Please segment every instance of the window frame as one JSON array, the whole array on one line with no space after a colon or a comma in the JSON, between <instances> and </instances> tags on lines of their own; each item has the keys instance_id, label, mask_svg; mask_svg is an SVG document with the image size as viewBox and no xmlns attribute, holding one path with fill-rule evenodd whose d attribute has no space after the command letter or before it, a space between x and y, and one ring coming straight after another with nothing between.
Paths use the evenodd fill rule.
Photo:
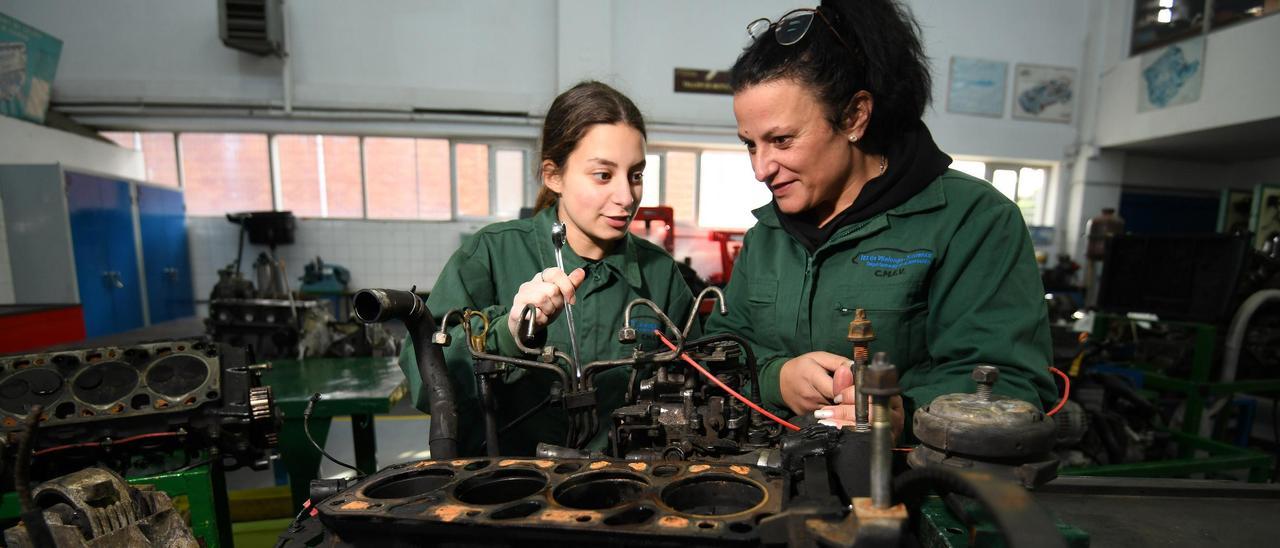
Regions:
<instances>
[{"instance_id":1,"label":"window frame","mask_svg":"<svg viewBox=\"0 0 1280 548\"><path fill-rule=\"evenodd\" d=\"M450 154L450 188L452 207L452 222L491 222L508 219L496 214L498 202L497 197L498 188L496 164L496 154L499 150L524 152L524 160L521 172L524 181L520 188L523 194L521 201L522 207L532 207L541 183L534 175L531 165L535 150L534 143L528 140L514 139L484 138L448 137ZM463 215L459 212L457 149L458 144L471 145L483 145L487 147L488 215Z\"/></svg>"},{"instance_id":2,"label":"window frame","mask_svg":"<svg viewBox=\"0 0 1280 548\"><path fill-rule=\"evenodd\" d=\"M1055 166L1050 164L1025 163L1008 160L974 160L986 163L984 180L993 185L994 174L996 170L1010 170L1019 175L1014 186L1014 197L1012 201L1017 204L1017 196L1018 190L1022 183L1021 170L1025 168L1045 170L1044 185L1036 207L1031 219L1027 219L1027 224L1031 226L1052 226L1052 222L1046 223L1047 219L1051 221L1051 216L1048 210L1048 198L1056 187L1054 183Z\"/></svg>"},{"instance_id":3,"label":"window frame","mask_svg":"<svg viewBox=\"0 0 1280 548\"><path fill-rule=\"evenodd\" d=\"M498 204L497 153L507 151L522 153L523 159L519 172L522 179L520 204L522 208L532 207L542 184L534 168L536 145L533 139L503 138L477 138L441 135L389 135L370 133L359 134L338 132L318 133L238 131L234 130L210 131L179 131L128 129L104 129L103 132L131 134L133 147L124 147L112 140L112 144L141 152L141 133L166 133L172 136L178 189L187 190L187 174L183 164L182 136L186 134L236 134L245 133L263 135L267 138L268 172L272 210L281 212L287 205L281 180L281 162L277 138L281 136L306 137L311 138L329 136L357 138L359 160L361 208L360 217L330 217L326 206L327 195L321 195L321 216L298 216L308 219L441 222L489 222L505 220L509 217L497 214ZM379 219L369 217L368 184L368 168L366 154L366 139L374 137L391 137L413 139L437 139L447 141L449 148L449 165L450 219ZM489 214L483 216L461 215L458 210L458 174L456 162L456 147L459 143L487 146ZM218 215L193 214L194 217L217 217ZM322 168L321 160L317 160L317 170ZM324 193L326 189L322 186L319 190ZM317 155L323 154L318 148Z\"/></svg>"}]
</instances>

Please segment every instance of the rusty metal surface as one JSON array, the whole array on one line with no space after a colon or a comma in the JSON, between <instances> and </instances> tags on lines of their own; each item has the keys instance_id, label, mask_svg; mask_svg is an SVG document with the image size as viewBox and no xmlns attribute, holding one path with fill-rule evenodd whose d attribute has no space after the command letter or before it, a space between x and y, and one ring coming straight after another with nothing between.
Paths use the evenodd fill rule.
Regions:
<instances>
[{"instance_id":1,"label":"rusty metal surface","mask_svg":"<svg viewBox=\"0 0 1280 548\"><path fill-rule=\"evenodd\" d=\"M737 464L586 459L488 459L478 458L415 462L394 466L371 476L319 505L319 518L333 535L346 539L369 538L371 523L393 521L399 538L466 539L487 531L507 539L546 539L548 534L578 535L599 533L615 540L660 544L664 542L725 545L758 543L757 522L781 512L789 491L788 480L780 470Z\"/></svg>"},{"instance_id":2,"label":"rusty metal surface","mask_svg":"<svg viewBox=\"0 0 1280 548\"><path fill-rule=\"evenodd\" d=\"M32 496L41 508L58 547L166 547L195 548L199 546L190 529L175 509L168 495L145 487L131 488L116 473L100 468L88 468L46 482L36 487ZM25 525L21 524L4 531L5 545L16 548L34 546Z\"/></svg>"},{"instance_id":3,"label":"rusty metal surface","mask_svg":"<svg viewBox=\"0 0 1280 548\"><path fill-rule=\"evenodd\" d=\"M979 401L974 394L951 394L938 397L929 405L918 409L913 418L913 433L925 444L943 451L983 457L1006 458L1025 457L1044 453L1052 447L1055 423L1047 418L1042 411L1024 401L994 396L990 402Z\"/></svg>"}]
</instances>

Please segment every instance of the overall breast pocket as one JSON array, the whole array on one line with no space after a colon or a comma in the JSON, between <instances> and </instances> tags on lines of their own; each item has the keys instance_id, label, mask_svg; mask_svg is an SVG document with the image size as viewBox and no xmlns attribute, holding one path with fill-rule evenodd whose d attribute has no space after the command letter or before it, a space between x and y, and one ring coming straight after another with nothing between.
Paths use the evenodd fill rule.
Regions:
<instances>
[{"instance_id":1,"label":"overall breast pocket","mask_svg":"<svg viewBox=\"0 0 1280 548\"><path fill-rule=\"evenodd\" d=\"M828 307L833 326L831 344L840 348L847 348L847 328L857 308L865 309L877 338L869 345L872 352L886 352L891 362L902 368L920 363L928 358L925 324L928 313L927 300L916 283L895 284L867 283L855 285L841 285L835 292Z\"/></svg>"},{"instance_id":2,"label":"overall breast pocket","mask_svg":"<svg viewBox=\"0 0 1280 548\"><path fill-rule=\"evenodd\" d=\"M754 279L748 284L747 303L752 330L759 337L774 338L778 332L775 328L777 314L778 279Z\"/></svg>"}]
</instances>

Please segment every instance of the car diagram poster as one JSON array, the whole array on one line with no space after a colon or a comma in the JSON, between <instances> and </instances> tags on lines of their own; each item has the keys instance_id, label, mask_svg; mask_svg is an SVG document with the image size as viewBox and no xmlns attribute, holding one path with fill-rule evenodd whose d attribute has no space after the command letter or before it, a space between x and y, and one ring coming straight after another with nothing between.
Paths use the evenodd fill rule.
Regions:
<instances>
[{"instance_id":1,"label":"car diagram poster","mask_svg":"<svg viewBox=\"0 0 1280 548\"><path fill-rule=\"evenodd\" d=\"M1024 64L1017 64L1015 72L1012 114L1014 118L1064 123L1070 123L1073 111L1076 70L1072 68Z\"/></svg>"},{"instance_id":2,"label":"car diagram poster","mask_svg":"<svg viewBox=\"0 0 1280 548\"><path fill-rule=\"evenodd\" d=\"M1146 112L1197 101L1200 95L1204 69L1204 52L1205 42L1203 36L1180 42L1161 49L1144 54L1141 59L1139 81L1139 112Z\"/></svg>"},{"instance_id":3,"label":"car diagram poster","mask_svg":"<svg viewBox=\"0 0 1280 548\"><path fill-rule=\"evenodd\" d=\"M1002 117L1004 113L1008 63L974 58L953 57L951 61L947 106L948 112L996 117Z\"/></svg>"}]
</instances>

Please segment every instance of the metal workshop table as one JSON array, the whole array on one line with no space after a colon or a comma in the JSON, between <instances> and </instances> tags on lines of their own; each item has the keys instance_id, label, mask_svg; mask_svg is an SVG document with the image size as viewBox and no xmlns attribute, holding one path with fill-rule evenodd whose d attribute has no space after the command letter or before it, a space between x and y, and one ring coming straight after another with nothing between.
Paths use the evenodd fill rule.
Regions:
<instances>
[{"instance_id":1,"label":"metal workshop table","mask_svg":"<svg viewBox=\"0 0 1280 548\"><path fill-rule=\"evenodd\" d=\"M376 444L374 426L374 414L387 413L407 392L407 381L397 364L396 357L372 358L335 358L292 360L273 360L272 369L263 375L263 383L272 386L277 405L285 418L279 439L281 457L289 476L293 508L299 508L307 500L310 481L316 478L322 456L311 446L304 433L303 416L309 397L317 391L324 396L313 412L310 426L313 437L320 446L325 445L333 416L351 416L355 464L362 474L371 474L376 471Z\"/></svg>"}]
</instances>

